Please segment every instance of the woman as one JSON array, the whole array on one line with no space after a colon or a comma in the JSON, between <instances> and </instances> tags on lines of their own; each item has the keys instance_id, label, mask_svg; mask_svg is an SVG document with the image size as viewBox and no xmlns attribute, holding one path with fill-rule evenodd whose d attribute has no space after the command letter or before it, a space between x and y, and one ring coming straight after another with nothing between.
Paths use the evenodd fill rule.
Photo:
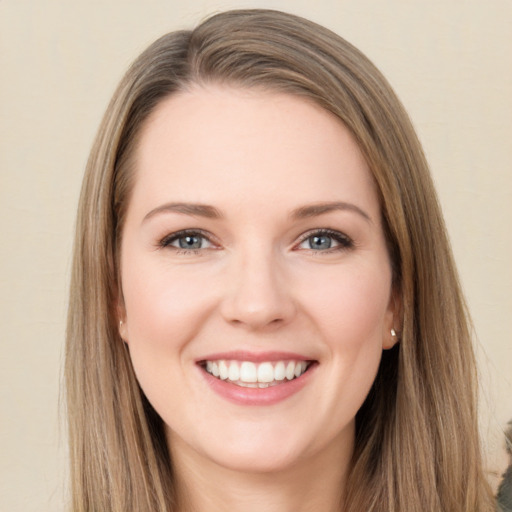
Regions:
<instances>
[{"instance_id":1,"label":"woman","mask_svg":"<svg viewBox=\"0 0 512 512\"><path fill-rule=\"evenodd\" d=\"M168 34L153 44L135 61L117 90L105 116L89 160L80 200L69 316L66 375L70 427L73 510L153 511L226 510L461 511L488 511L494 507L482 469L475 411L475 367L466 312L439 207L422 150L401 104L381 74L359 51L331 32L308 21L276 11L231 11L212 17L193 30Z\"/></svg>"}]
</instances>

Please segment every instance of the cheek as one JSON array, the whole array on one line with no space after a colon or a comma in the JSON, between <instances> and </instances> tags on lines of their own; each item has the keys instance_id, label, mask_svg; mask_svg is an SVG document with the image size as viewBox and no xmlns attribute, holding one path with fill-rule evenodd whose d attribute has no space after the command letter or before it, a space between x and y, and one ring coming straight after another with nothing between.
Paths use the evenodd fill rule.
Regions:
<instances>
[{"instance_id":1,"label":"cheek","mask_svg":"<svg viewBox=\"0 0 512 512\"><path fill-rule=\"evenodd\" d=\"M385 334L390 313L389 305L391 281L391 274L385 266L379 265L372 267L351 267L350 271L331 280L323 293L312 298L311 309L314 301L317 305L315 309L318 327L321 331L330 359L328 385L325 390L329 395L332 408L329 412L334 417L341 418L339 422L345 421L347 415L354 416L366 397L374 381L381 359Z\"/></svg>"},{"instance_id":2,"label":"cheek","mask_svg":"<svg viewBox=\"0 0 512 512\"><path fill-rule=\"evenodd\" d=\"M210 306L211 300L205 293L209 288L204 286L204 279L190 279L190 273L182 272L178 269L169 269L164 260L156 265L154 259L149 262L144 256L136 257L132 254L123 261L122 287L126 314L127 342L133 367L139 383L145 394L155 409L166 418L175 418L183 408L181 392L170 394L170 390L180 390L186 385L187 375L184 371L183 361L187 359L187 349L199 330L203 318Z\"/></svg>"},{"instance_id":3,"label":"cheek","mask_svg":"<svg viewBox=\"0 0 512 512\"><path fill-rule=\"evenodd\" d=\"M374 266L340 268L336 275L331 274L322 279L320 275L316 283L321 284L313 287L304 285L302 294L305 307L334 348L339 348L342 344L347 350L351 347L355 349L361 348L368 343L381 345L386 324L386 320L390 310L389 305L391 282L391 274L384 264Z\"/></svg>"},{"instance_id":4,"label":"cheek","mask_svg":"<svg viewBox=\"0 0 512 512\"><path fill-rule=\"evenodd\" d=\"M122 283L128 330L127 341L131 344L141 340L151 344L167 346L171 343L180 343L180 341L192 337L201 317L208 310L211 300L207 293L209 288L199 276L191 276L189 271L176 268L170 269L166 264L164 259L158 263L145 261L146 257L125 261Z\"/></svg>"}]
</instances>

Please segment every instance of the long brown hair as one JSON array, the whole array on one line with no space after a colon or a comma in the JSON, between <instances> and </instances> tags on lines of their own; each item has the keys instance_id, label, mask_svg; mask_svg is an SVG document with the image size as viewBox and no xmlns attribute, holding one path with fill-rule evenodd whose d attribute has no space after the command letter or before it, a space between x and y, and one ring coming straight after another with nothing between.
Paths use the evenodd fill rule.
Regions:
<instances>
[{"instance_id":1,"label":"long brown hair","mask_svg":"<svg viewBox=\"0 0 512 512\"><path fill-rule=\"evenodd\" d=\"M352 132L368 162L379 190L384 225L394 271L394 284L401 297L402 320L399 345L384 354L376 381L356 419L356 444L345 499L344 512L423 512L427 511L486 512L494 509L482 468L476 416L476 374L467 313L440 210L423 152L407 115L385 78L364 55L343 39L328 30L302 18L270 10L244 10L221 13L205 21L194 30L169 33L154 43L134 62L117 89L102 122L86 170L78 212L67 334L66 379L70 442L73 511L175 511L172 469L160 419L139 389L125 344L119 338L117 320L119 239L133 179L133 156L141 126L162 99L191 85L210 82L278 91L301 96L333 113Z\"/></svg>"}]
</instances>

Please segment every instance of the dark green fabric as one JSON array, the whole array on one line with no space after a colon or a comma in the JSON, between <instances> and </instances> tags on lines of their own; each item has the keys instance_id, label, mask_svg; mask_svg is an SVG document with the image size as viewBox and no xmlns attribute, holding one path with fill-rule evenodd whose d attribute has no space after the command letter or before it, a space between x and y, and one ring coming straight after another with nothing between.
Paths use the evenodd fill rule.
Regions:
<instances>
[{"instance_id":1,"label":"dark green fabric","mask_svg":"<svg viewBox=\"0 0 512 512\"><path fill-rule=\"evenodd\" d=\"M497 499L499 510L503 512L512 512L512 464L506 471L503 476L503 478L498 490Z\"/></svg>"}]
</instances>

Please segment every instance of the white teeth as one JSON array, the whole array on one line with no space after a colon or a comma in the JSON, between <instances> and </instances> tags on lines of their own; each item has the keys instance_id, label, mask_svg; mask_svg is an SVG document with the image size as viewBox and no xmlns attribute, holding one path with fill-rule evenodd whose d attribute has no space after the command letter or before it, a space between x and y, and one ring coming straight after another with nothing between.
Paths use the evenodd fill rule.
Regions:
<instances>
[{"instance_id":1,"label":"white teeth","mask_svg":"<svg viewBox=\"0 0 512 512\"><path fill-rule=\"evenodd\" d=\"M228 372L229 374L228 368L225 361L224 360L220 360L222 361L219 361L218 366L219 375L222 380L226 380L228 377Z\"/></svg>"},{"instance_id":2,"label":"white teeth","mask_svg":"<svg viewBox=\"0 0 512 512\"><path fill-rule=\"evenodd\" d=\"M229 370L228 379L231 381L238 381L240 377L239 365L234 361L232 361L229 366Z\"/></svg>"},{"instance_id":3,"label":"white teeth","mask_svg":"<svg viewBox=\"0 0 512 512\"><path fill-rule=\"evenodd\" d=\"M299 362L295 367L295 373L294 371L295 377L299 377L305 371L306 367L305 362Z\"/></svg>"},{"instance_id":4,"label":"white teeth","mask_svg":"<svg viewBox=\"0 0 512 512\"><path fill-rule=\"evenodd\" d=\"M237 383L237 385L243 387L256 388L258 387L258 383L257 382L251 383L244 382L240 380Z\"/></svg>"},{"instance_id":5,"label":"white teeth","mask_svg":"<svg viewBox=\"0 0 512 512\"><path fill-rule=\"evenodd\" d=\"M294 378L295 374L295 365L291 360L286 367L285 374L285 375L288 380L292 380Z\"/></svg>"},{"instance_id":6,"label":"white teeth","mask_svg":"<svg viewBox=\"0 0 512 512\"><path fill-rule=\"evenodd\" d=\"M274 377L274 368L270 362L266 362L258 365L257 375L259 383L269 383L275 380Z\"/></svg>"},{"instance_id":7,"label":"white teeth","mask_svg":"<svg viewBox=\"0 0 512 512\"><path fill-rule=\"evenodd\" d=\"M291 380L300 376L305 372L309 365L306 361L290 361L264 362L258 364L250 361L233 361L219 360L217 361L207 361L204 367L207 372L222 380L227 380L239 386L246 387L264 388L278 384L286 380Z\"/></svg>"},{"instance_id":8,"label":"white teeth","mask_svg":"<svg viewBox=\"0 0 512 512\"><path fill-rule=\"evenodd\" d=\"M286 376L285 373L285 366L284 362L280 361L276 364L276 365L274 369L274 377L276 381L280 381L284 380Z\"/></svg>"},{"instance_id":9,"label":"white teeth","mask_svg":"<svg viewBox=\"0 0 512 512\"><path fill-rule=\"evenodd\" d=\"M252 362L243 361L240 366L240 374L239 379L246 383L254 383L258 381L257 370L256 365Z\"/></svg>"}]
</instances>

